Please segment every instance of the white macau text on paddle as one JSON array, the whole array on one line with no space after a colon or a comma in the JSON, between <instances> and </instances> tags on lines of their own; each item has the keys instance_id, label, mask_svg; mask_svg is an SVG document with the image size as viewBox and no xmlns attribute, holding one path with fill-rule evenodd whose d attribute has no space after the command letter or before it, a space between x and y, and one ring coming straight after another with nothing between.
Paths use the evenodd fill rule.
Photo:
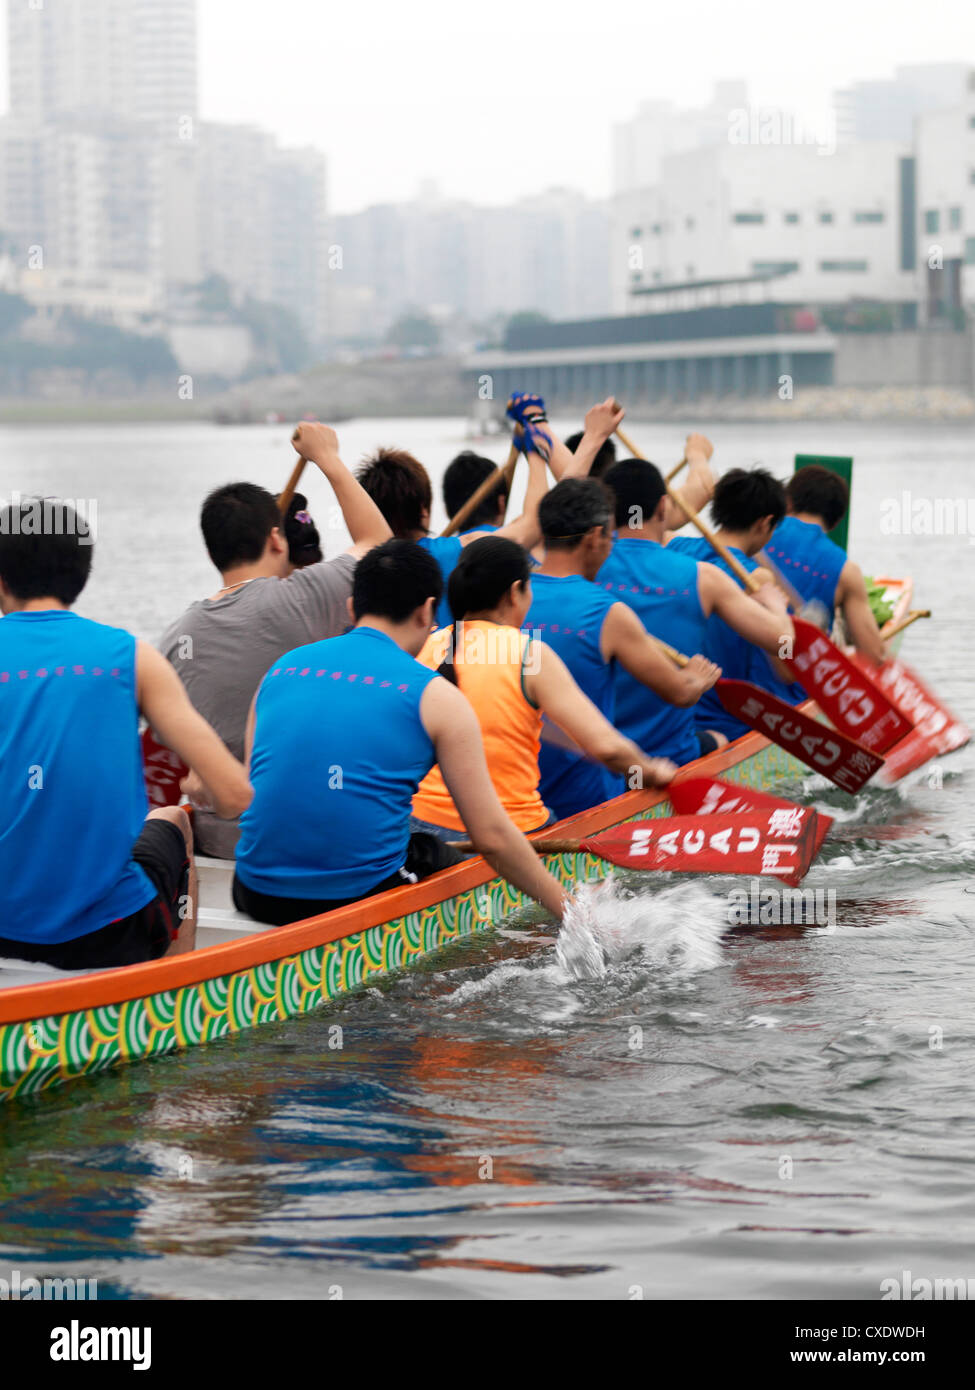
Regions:
<instances>
[{"instance_id":1,"label":"white macau text on paddle","mask_svg":"<svg viewBox=\"0 0 975 1390\"><path fill-rule=\"evenodd\" d=\"M151 1364L151 1328L108 1327L80 1326L78 1320L72 1320L69 1327L55 1327L51 1333L51 1359L57 1361L131 1361L135 1371L149 1370Z\"/></svg>"}]
</instances>

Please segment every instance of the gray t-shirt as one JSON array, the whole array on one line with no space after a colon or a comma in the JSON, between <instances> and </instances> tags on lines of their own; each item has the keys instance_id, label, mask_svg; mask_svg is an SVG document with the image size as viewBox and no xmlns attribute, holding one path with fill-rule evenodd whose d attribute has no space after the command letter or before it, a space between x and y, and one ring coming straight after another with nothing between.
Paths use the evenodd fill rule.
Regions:
<instances>
[{"instance_id":1,"label":"gray t-shirt","mask_svg":"<svg viewBox=\"0 0 975 1390\"><path fill-rule=\"evenodd\" d=\"M245 728L250 704L266 672L278 657L295 647L341 634L350 624L346 601L351 596L356 557L346 554L298 570L285 579L262 576L218 598L197 600L169 627L157 645L183 680L192 704L215 729L234 756L243 761ZM194 818L199 853L232 859L238 835L238 823L221 820L212 814L197 812Z\"/></svg>"}]
</instances>

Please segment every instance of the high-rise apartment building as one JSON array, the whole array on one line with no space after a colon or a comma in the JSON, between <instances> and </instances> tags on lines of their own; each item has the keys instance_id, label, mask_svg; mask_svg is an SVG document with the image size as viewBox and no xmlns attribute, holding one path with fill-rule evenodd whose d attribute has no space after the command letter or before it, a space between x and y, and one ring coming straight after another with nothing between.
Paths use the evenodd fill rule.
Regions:
<instances>
[{"instance_id":1,"label":"high-rise apartment building","mask_svg":"<svg viewBox=\"0 0 975 1390\"><path fill-rule=\"evenodd\" d=\"M8 39L10 55L10 113L13 118L36 125L65 118L75 124L80 120L146 121L177 134L179 120L196 115L197 88L196 0L48 0L36 7L23 0L7 0Z\"/></svg>"},{"instance_id":2,"label":"high-rise apartment building","mask_svg":"<svg viewBox=\"0 0 975 1390\"><path fill-rule=\"evenodd\" d=\"M0 233L21 268L42 267L51 280L61 276L74 293L86 277L100 286L98 302L111 305L110 279L119 276L120 304L133 304L132 276L145 280L142 299L162 311L174 291L215 273L227 278L238 297L270 300L292 309L312 338L325 331L320 260L324 251L325 177L323 158L313 152L281 150L267 131L199 122L197 111L197 0L45 0L37 7L26 0L7 0L11 113L0 122Z\"/></svg>"}]
</instances>

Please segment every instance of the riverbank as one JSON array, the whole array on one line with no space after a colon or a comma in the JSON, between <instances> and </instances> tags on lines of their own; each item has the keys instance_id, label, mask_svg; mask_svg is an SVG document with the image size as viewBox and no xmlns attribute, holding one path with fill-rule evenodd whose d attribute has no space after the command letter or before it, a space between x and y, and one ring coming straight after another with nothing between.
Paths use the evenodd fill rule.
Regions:
<instances>
[{"instance_id":1,"label":"riverbank","mask_svg":"<svg viewBox=\"0 0 975 1390\"><path fill-rule=\"evenodd\" d=\"M500 419L504 403L479 400L482 381L455 358L324 364L303 373L261 378L227 387L221 383L193 382L190 389L159 390L134 398L0 399L0 423L161 422L213 420L229 424L263 423L269 419L296 420L307 417L338 421L356 418L482 417L488 409ZM661 421L693 418L703 425L727 421L785 422L809 420L954 423L975 422L975 397L956 387L812 387L798 389L790 401L777 396L717 397L629 403L628 414L634 420ZM574 414L573 407L554 398L549 405L560 415Z\"/></svg>"}]
</instances>

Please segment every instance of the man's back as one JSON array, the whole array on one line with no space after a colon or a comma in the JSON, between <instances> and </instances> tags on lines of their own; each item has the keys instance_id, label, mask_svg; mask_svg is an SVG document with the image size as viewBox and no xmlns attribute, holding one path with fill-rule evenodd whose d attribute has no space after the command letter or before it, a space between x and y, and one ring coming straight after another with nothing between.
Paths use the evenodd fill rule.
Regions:
<instances>
[{"instance_id":1,"label":"man's back","mask_svg":"<svg viewBox=\"0 0 975 1390\"><path fill-rule=\"evenodd\" d=\"M409 819L413 795L434 761L434 749L419 717L420 698L435 675L377 629L363 626L342 637L289 651L269 672L258 694L251 766L254 800L241 821L237 874L244 885L257 892L284 898L341 899L362 895L404 865L409 837Z\"/></svg>"},{"instance_id":2,"label":"man's back","mask_svg":"<svg viewBox=\"0 0 975 1390\"><path fill-rule=\"evenodd\" d=\"M847 558L846 553L830 539L817 524L789 515L782 520L765 548L768 556L789 583L805 601L817 600L825 606L831 626L834 617L837 586Z\"/></svg>"},{"instance_id":3,"label":"man's back","mask_svg":"<svg viewBox=\"0 0 975 1390\"><path fill-rule=\"evenodd\" d=\"M621 535L596 579L609 595L633 608L650 634L689 655L702 651L706 621L698 593L698 564L694 559L648 540ZM622 669L616 681L616 726L650 755L669 758L680 765L698 756L700 750L695 736L693 707L679 707L666 702Z\"/></svg>"},{"instance_id":4,"label":"man's back","mask_svg":"<svg viewBox=\"0 0 975 1390\"><path fill-rule=\"evenodd\" d=\"M92 622L63 609L11 612L0 623L0 824L0 935L41 944L71 940L139 910L153 898L156 889L130 856L148 810L138 738L135 638L125 631Z\"/></svg>"},{"instance_id":5,"label":"man's back","mask_svg":"<svg viewBox=\"0 0 975 1390\"><path fill-rule=\"evenodd\" d=\"M234 756L243 760L245 727L250 705L263 677L276 659L293 647L338 635L349 625L347 607L356 561L349 554L299 570L286 579L258 577L215 599L197 600L165 633L158 646L180 676L195 708L214 728ZM232 858L237 832L237 823L222 821L206 813L197 814L198 841L202 852Z\"/></svg>"},{"instance_id":6,"label":"man's back","mask_svg":"<svg viewBox=\"0 0 975 1390\"><path fill-rule=\"evenodd\" d=\"M714 613L707 621L703 651L704 655L721 667L723 678L749 681L789 703L798 703L807 698L801 686L788 684L779 679L762 649L749 642ZM695 720L697 728L715 730L732 740L748 732L748 726L738 720L724 708L715 690L711 689L702 696L695 707ZM725 571L736 583L740 582L730 567L716 553L704 537L677 536L670 541L667 548L703 563L710 563ZM729 546L730 552L750 574L759 568L757 562L735 546Z\"/></svg>"},{"instance_id":7,"label":"man's back","mask_svg":"<svg viewBox=\"0 0 975 1390\"><path fill-rule=\"evenodd\" d=\"M602 587L579 575L560 577L536 574L532 576L533 601L523 627L553 648L564 662L579 687L609 721L614 723L616 663L605 661L600 647L603 623L617 600ZM623 778L548 739L543 742L539 760L541 797L560 819L619 795L625 788Z\"/></svg>"}]
</instances>

